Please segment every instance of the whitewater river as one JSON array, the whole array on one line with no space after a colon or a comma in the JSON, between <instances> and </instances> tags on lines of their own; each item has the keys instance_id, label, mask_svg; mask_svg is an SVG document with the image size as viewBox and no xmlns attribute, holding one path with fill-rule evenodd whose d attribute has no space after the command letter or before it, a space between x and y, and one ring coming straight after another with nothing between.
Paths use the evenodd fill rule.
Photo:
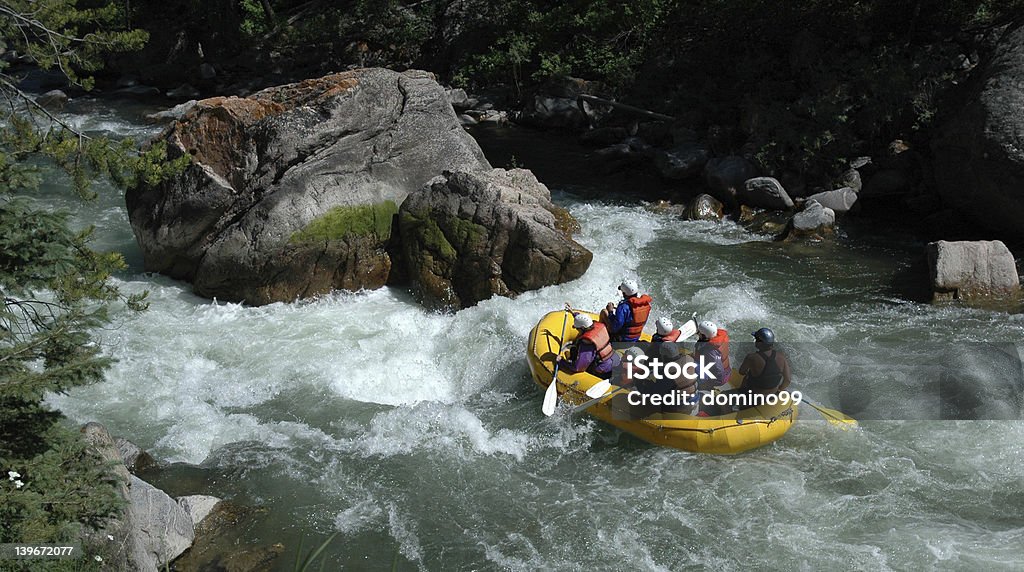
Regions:
<instances>
[{"instance_id":1,"label":"whitewater river","mask_svg":"<svg viewBox=\"0 0 1024 572\"><path fill-rule=\"evenodd\" d=\"M624 201L579 199L578 189L556 189L556 196L583 224L578 240L595 253L594 264L582 279L509 299L496 298L452 316L427 313L399 289L341 293L310 302L253 308L196 298L187 284L144 273L120 193L101 185L101 200L84 208L60 193L62 181L50 179L41 200L74 209L76 221L98 227L97 247L124 251L131 268L116 279L125 292L150 291L151 308L142 315L119 311L100 339L116 362L103 382L50 400L76 422L98 420L173 466L155 481L173 494L206 493L269 509L245 531L246 539L287 545L278 569L290 571L299 537L310 541L341 532L326 553L327 569L524 570L835 569L1021 569L1024 555L1024 422L999 399L1015 370L1009 366L984 371L963 381L997 400L989 416L1016 420L952 421L914 405L916 387L931 387L935 372L927 367L902 367L906 357L928 362L914 344L947 344L950 352L970 342L1015 342L1024 338L1024 315L907 302L903 286L922 256L922 243L850 231L835 244L786 247L727 223L687 222ZM541 392L530 379L523 353L528 332L542 315L569 300L577 307L597 308L613 298L622 275L635 276L655 300L655 314L686 318L692 311L723 324L742 342L756 327L769 326L792 347L799 388L833 407L848 403L862 382L901 404L889 407L879 399L864 415L881 416L895 407L904 421L866 420L857 431L840 431L804 407L801 421L774 445L733 457L705 456L651 446L591 419L541 415ZM154 130L139 119L140 108L80 105L71 119L87 129L143 138ZM853 376L843 362L879 368L870 380Z\"/></svg>"}]
</instances>

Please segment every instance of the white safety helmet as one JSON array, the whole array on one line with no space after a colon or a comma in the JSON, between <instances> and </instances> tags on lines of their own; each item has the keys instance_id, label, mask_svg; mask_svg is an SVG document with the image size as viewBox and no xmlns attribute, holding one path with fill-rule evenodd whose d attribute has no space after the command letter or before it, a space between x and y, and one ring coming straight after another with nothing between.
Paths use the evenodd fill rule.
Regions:
<instances>
[{"instance_id":1,"label":"white safety helmet","mask_svg":"<svg viewBox=\"0 0 1024 572\"><path fill-rule=\"evenodd\" d=\"M623 351L623 360L629 361L631 360L635 360L639 357L645 355L645 353L640 347L636 346L632 346Z\"/></svg>"},{"instance_id":2,"label":"white safety helmet","mask_svg":"<svg viewBox=\"0 0 1024 572\"><path fill-rule=\"evenodd\" d=\"M663 336L668 334L674 329L674 325L671 319L667 317L660 317L656 322L656 329L658 334Z\"/></svg>"},{"instance_id":3,"label":"white safety helmet","mask_svg":"<svg viewBox=\"0 0 1024 572\"><path fill-rule=\"evenodd\" d=\"M624 279L619 286L619 290L628 296L636 295L639 291L639 286L636 280L630 279Z\"/></svg>"},{"instance_id":4,"label":"white safety helmet","mask_svg":"<svg viewBox=\"0 0 1024 572\"><path fill-rule=\"evenodd\" d=\"M715 323L709 320L703 320L698 325L698 331L709 339L715 337L717 334L719 329Z\"/></svg>"},{"instance_id":5,"label":"white safety helmet","mask_svg":"<svg viewBox=\"0 0 1024 572\"><path fill-rule=\"evenodd\" d=\"M580 330L586 330L592 327L594 323L590 315L583 313L579 313L574 315L574 320L573 324L575 329Z\"/></svg>"}]
</instances>

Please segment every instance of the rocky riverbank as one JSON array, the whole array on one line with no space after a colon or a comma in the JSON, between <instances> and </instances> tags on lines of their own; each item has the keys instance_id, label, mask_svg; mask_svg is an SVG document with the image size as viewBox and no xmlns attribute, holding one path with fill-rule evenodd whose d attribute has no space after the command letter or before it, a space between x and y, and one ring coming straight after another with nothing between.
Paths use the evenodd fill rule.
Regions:
<instances>
[{"instance_id":1,"label":"rocky riverbank","mask_svg":"<svg viewBox=\"0 0 1024 572\"><path fill-rule=\"evenodd\" d=\"M234 544L232 529L245 526L260 510L243 506L208 495L194 494L173 497L139 477L159 470L157 461L125 438L114 439L100 423L87 423L81 430L84 438L103 459L113 465L112 472L118 483L118 491L125 505L122 516L89 533L85 540L92 545L102 547L96 558L106 570L142 572L155 572L169 567L180 572L215 569L239 572L256 572L268 570L284 548L279 545Z\"/></svg>"}]
</instances>

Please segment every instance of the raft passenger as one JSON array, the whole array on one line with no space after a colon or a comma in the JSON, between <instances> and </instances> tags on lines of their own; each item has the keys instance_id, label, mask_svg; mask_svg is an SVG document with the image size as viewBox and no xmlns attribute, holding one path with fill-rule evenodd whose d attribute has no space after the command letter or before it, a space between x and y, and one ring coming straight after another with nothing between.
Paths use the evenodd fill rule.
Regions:
<instances>
[{"instance_id":1,"label":"raft passenger","mask_svg":"<svg viewBox=\"0 0 1024 572\"><path fill-rule=\"evenodd\" d=\"M578 373L584 371L603 379L610 378L613 370L621 361L619 356L612 347L610 337L606 326L600 322L595 323L589 315L581 313L575 315L573 325L580 333L571 346L568 359L559 358L559 367L573 373Z\"/></svg>"},{"instance_id":2,"label":"raft passenger","mask_svg":"<svg viewBox=\"0 0 1024 572\"><path fill-rule=\"evenodd\" d=\"M618 286L623 298L617 305L610 301L602 313L602 319L606 321L612 340L616 342L634 342L639 340L650 313L652 298L647 294L639 295L639 285L635 280L626 279Z\"/></svg>"}]
</instances>

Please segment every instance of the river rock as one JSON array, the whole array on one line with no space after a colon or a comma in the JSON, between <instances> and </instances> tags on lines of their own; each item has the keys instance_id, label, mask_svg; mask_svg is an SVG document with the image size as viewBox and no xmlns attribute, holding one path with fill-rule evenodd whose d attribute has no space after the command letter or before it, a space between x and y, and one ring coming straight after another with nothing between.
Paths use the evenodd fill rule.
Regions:
<instances>
[{"instance_id":1,"label":"river rock","mask_svg":"<svg viewBox=\"0 0 1024 572\"><path fill-rule=\"evenodd\" d=\"M147 115L146 118L152 122L157 123L168 123L182 119L186 113L196 106L197 100L193 99L177 105L169 109Z\"/></svg>"},{"instance_id":2,"label":"river rock","mask_svg":"<svg viewBox=\"0 0 1024 572\"><path fill-rule=\"evenodd\" d=\"M451 89L447 89L446 94L450 103L457 112L461 112L471 108L470 99L464 89L458 88Z\"/></svg>"},{"instance_id":3,"label":"river rock","mask_svg":"<svg viewBox=\"0 0 1024 572\"><path fill-rule=\"evenodd\" d=\"M84 425L80 430L84 438L91 446L103 461L110 464L119 481L119 486L122 496L127 497L129 483L131 479L131 474L123 462L119 448L104 426L95 422L91 422Z\"/></svg>"},{"instance_id":4,"label":"river rock","mask_svg":"<svg viewBox=\"0 0 1024 572\"><path fill-rule=\"evenodd\" d=\"M750 206L774 210L787 210L792 208L794 203L777 179L770 177L757 177L746 180L739 198L740 202Z\"/></svg>"},{"instance_id":5,"label":"river rock","mask_svg":"<svg viewBox=\"0 0 1024 572\"><path fill-rule=\"evenodd\" d=\"M654 165L661 176L667 179L676 180L686 179L699 174L707 163L709 158L709 151L707 147L698 143L684 143L667 150L659 150L652 151Z\"/></svg>"},{"instance_id":6,"label":"river rock","mask_svg":"<svg viewBox=\"0 0 1024 572\"><path fill-rule=\"evenodd\" d=\"M471 306L494 295L511 296L548 285L566 282L582 276L592 261L592 253L571 239L570 230L574 220L567 211L550 203L550 191L527 169L494 169L490 171L460 171L445 173L408 197L399 212L402 253L414 294L429 307L450 310Z\"/></svg>"},{"instance_id":7,"label":"river rock","mask_svg":"<svg viewBox=\"0 0 1024 572\"><path fill-rule=\"evenodd\" d=\"M810 196L807 200L815 200L824 207L832 209L835 213L840 214L848 212L852 209L858 198L858 194L851 188L846 187L838 189L819 193Z\"/></svg>"},{"instance_id":8,"label":"river rock","mask_svg":"<svg viewBox=\"0 0 1024 572\"><path fill-rule=\"evenodd\" d=\"M52 111L59 111L66 105L69 99L66 93L58 89L57 89L46 92L35 99L37 104Z\"/></svg>"},{"instance_id":9,"label":"river rock","mask_svg":"<svg viewBox=\"0 0 1024 572\"><path fill-rule=\"evenodd\" d=\"M709 195L705 194L700 194L687 207L684 216L690 220L720 220L723 216L724 208L721 202Z\"/></svg>"},{"instance_id":10,"label":"river rock","mask_svg":"<svg viewBox=\"0 0 1024 572\"><path fill-rule=\"evenodd\" d=\"M788 211L756 209L745 205L741 205L737 222L747 230L752 233L779 237L786 231L794 215Z\"/></svg>"},{"instance_id":11,"label":"river rock","mask_svg":"<svg viewBox=\"0 0 1024 572\"><path fill-rule=\"evenodd\" d=\"M133 475L130 482L128 511L138 542L133 548L132 559L141 570L159 570L190 547L195 536L192 520L182 507L162 491Z\"/></svg>"},{"instance_id":12,"label":"river rock","mask_svg":"<svg viewBox=\"0 0 1024 572\"><path fill-rule=\"evenodd\" d=\"M711 194L723 202L727 208L732 209L736 207L738 195L743 189L746 181L757 176L757 168L748 160L739 156L727 156L708 160L704 172L705 180Z\"/></svg>"},{"instance_id":13,"label":"river rock","mask_svg":"<svg viewBox=\"0 0 1024 572\"><path fill-rule=\"evenodd\" d=\"M820 239L830 236L834 233L835 213L832 209L825 207L815 200L806 200L803 210L793 216L786 235L786 240L803 238Z\"/></svg>"},{"instance_id":14,"label":"river rock","mask_svg":"<svg viewBox=\"0 0 1024 572\"><path fill-rule=\"evenodd\" d=\"M1020 282L1014 258L1003 242L997 241L960 241L956 242L940 241L928 243L927 252L934 300L967 299L997 295L1012 295L1020 292Z\"/></svg>"},{"instance_id":15,"label":"river rock","mask_svg":"<svg viewBox=\"0 0 1024 572\"><path fill-rule=\"evenodd\" d=\"M174 562L174 570L178 572L200 572L219 571L242 572L266 572L277 569L272 565L284 549L282 544L262 545L253 543L248 532L255 527L263 526L268 512L265 508L239 505L229 501L221 501L215 505L205 518L195 525L196 538L192 547Z\"/></svg>"},{"instance_id":16,"label":"river rock","mask_svg":"<svg viewBox=\"0 0 1024 572\"><path fill-rule=\"evenodd\" d=\"M862 190L863 186L861 175L859 171L854 168L850 168L839 177L838 183L840 188L848 188L857 193Z\"/></svg>"},{"instance_id":17,"label":"river rock","mask_svg":"<svg viewBox=\"0 0 1024 572\"><path fill-rule=\"evenodd\" d=\"M996 45L990 58L973 71L966 102L950 120L941 125L932 143L936 186L945 204L962 213L966 224L982 225L987 230L1018 239L1024 237L1024 159L1024 50L1024 24L1018 24L1004 33Z\"/></svg>"},{"instance_id":18,"label":"river rock","mask_svg":"<svg viewBox=\"0 0 1024 572\"><path fill-rule=\"evenodd\" d=\"M591 95L607 98L605 86L599 82L570 77L556 77L539 87L532 99L524 110L520 120L525 123L543 128L569 128L573 129L592 125L609 112L604 106L596 106L584 101L579 101L579 95Z\"/></svg>"},{"instance_id":19,"label":"river rock","mask_svg":"<svg viewBox=\"0 0 1024 572\"><path fill-rule=\"evenodd\" d=\"M177 498L177 502L181 507L189 516L194 527L200 524L222 500L216 497L207 495L190 495Z\"/></svg>"},{"instance_id":20,"label":"river rock","mask_svg":"<svg viewBox=\"0 0 1024 572\"><path fill-rule=\"evenodd\" d=\"M133 473L137 473L156 464L155 459L145 451L135 444L128 440L123 438L116 438L115 443L122 461L129 471Z\"/></svg>"},{"instance_id":21,"label":"river rock","mask_svg":"<svg viewBox=\"0 0 1024 572\"><path fill-rule=\"evenodd\" d=\"M129 217L147 269L193 282L196 294L258 305L313 296L335 289L377 288L386 282L392 262L385 248L391 236L392 220L406 196L446 170L478 170L491 168L475 141L462 129L444 91L430 73L371 68L354 70L260 91L246 98L218 97L203 100L161 135L172 158L188 153L192 162L182 173L153 187L139 186L125 193Z\"/></svg>"}]
</instances>

